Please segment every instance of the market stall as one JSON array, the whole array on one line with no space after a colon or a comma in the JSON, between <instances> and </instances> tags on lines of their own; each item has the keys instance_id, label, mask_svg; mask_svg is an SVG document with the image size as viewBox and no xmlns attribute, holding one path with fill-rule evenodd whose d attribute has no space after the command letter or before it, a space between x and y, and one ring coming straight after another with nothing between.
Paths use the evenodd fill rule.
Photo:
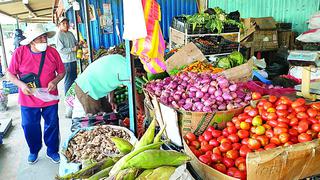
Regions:
<instances>
[{"instance_id":1,"label":"market stall","mask_svg":"<svg viewBox=\"0 0 320 180\"><path fill-rule=\"evenodd\" d=\"M119 54L124 54L130 63L127 70L131 76L131 86L116 88L116 102L119 106L124 103L127 107L111 114L101 114L79 119L73 129L73 133L63 147L63 162L60 166L59 179L78 179L82 178L97 179L109 178L120 179L258 179L301 179L318 175L320 170L315 164L319 159L320 113L317 84L311 82L313 70L318 68L319 52L292 51L286 55L278 51L281 39L281 46L288 47L292 42L292 38L279 38L278 29L284 35L284 25L280 25L271 17L241 19L241 11L228 12L218 7L210 8L205 11L191 15L180 15L174 18L170 27L163 31L169 31L168 39L169 47L165 47L165 42L159 22L163 14L157 1L143 1L136 9L130 7L124 2L124 17L129 16L133 13L140 13L143 23L147 26L140 29L131 20L124 18L124 24L128 27L124 31L125 46L108 49L101 48L92 56L97 59L114 51ZM138 103L143 103L143 109L135 110ZM300 71L291 69L301 67ZM141 12L133 11L140 8Z\"/></svg>"}]
</instances>

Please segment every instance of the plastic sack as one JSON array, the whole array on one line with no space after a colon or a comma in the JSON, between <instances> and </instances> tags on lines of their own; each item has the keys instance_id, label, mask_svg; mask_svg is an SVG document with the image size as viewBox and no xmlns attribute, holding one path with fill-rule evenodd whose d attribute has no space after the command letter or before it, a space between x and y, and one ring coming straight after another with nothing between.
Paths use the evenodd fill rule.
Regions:
<instances>
[{"instance_id":1,"label":"plastic sack","mask_svg":"<svg viewBox=\"0 0 320 180\"><path fill-rule=\"evenodd\" d=\"M7 107L8 101L8 92L5 90L0 90L0 111L5 111L9 108Z\"/></svg>"},{"instance_id":2,"label":"plastic sack","mask_svg":"<svg viewBox=\"0 0 320 180\"><path fill-rule=\"evenodd\" d=\"M136 40L133 41L133 47L132 45L131 53L139 57L146 71L153 74L164 72L166 70L166 66L164 60L165 43L159 22L161 18L161 14L160 5L154 0L142 0L146 24L147 32L147 37Z\"/></svg>"},{"instance_id":3,"label":"plastic sack","mask_svg":"<svg viewBox=\"0 0 320 180\"><path fill-rule=\"evenodd\" d=\"M47 88L37 88L33 89L33 94L32 92L33 96L34 96L39 99L45 102L51 102L49 101L59 100L59 96L55 95L53 95L49 93Z\"/></svg>"},{"instance_id":4,"label":"plastic sack","mask_svg":"<svg viewBox=\"0 0 320 180\"><path fill-rule=\"evenodd\" d=\"M268 88L264 83L257 81L250 81L243 84L246 88L253 92L258 92L262 95L270 95L281 96L289 94L292 94L296 92L294 88Z\"/></svg>"},{"instance_id":5,"label":"plastic sack","mask_svg":"<svg viewBox=\"0 0 320 180\"><path fill-rule=\"evenodd\" d=\"M309 23L308 28L311 29L315 29L320 28L320 12L316 12L316 13L312 15L308 22Z\"/></svg>"},{"instance_id":6,"label":"plastic sack","mask_svg":"<svg viewBox=\"0 0 320 180\"><path fill-rule=\"evenodd\" d=\"M313 29L305 32L298 36L296 39L302 42L320 42L320 28L316 29Z\"/></svg>"},{"instance_id":7,"label":"plastic sack","mask_svg":"<svg viewBox=\"0 0 320 180\"><path fill-rule=\"evenodd\" d=\"M61 157L59 167L59 176L63 176L68 174L73 173L81 169L81 163L72 163L70 162L68 163L66 156L65 157L63 153L61 153ZM64 152L67 150L69 143L70 140L81 130L89 131L94 129L96 127L92 126L94 127L90 127L78 129L69 136L62 146L62 147L61 151ZM133 133L129 130L126 128L118 126L106 125L104 125L116 129L121 129L127 132L130 136L130 143L134 145L137 141L137 139Z\"/></svg>"},{"instance_id":8,"label":"plastic sack","mask_svg":"<svg viewBox=\"0 0 320 180\"><path fill-rule=\"evenodd\" d=\"M188 170L186 164L184 164L176 168L175 172L171 175L169 180L194 180L194 179Z\"/></svg>"}]
</instances>

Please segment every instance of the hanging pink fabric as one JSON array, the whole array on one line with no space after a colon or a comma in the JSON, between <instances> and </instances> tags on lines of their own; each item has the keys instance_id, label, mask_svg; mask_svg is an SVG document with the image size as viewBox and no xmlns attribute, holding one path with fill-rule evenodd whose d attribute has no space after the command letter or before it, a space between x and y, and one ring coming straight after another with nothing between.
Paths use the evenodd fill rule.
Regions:
<instances>
[{"instance_id":1,"label":"hanging pink fabric","mask_svg":"<svg viewBox=\"0 0 320 180\"><path fill-rule=\"evenodd\" d=\"M164 72L166 70L166 66L164 60L165 43L159 22L161 18L161 14L160 5L154 0L142 0L142 2L147 31L147 37L136 40L133 41L133 45L131 51L132 54L139 56L140 59L143 65L145 70L153 74Z\"/></svg>"}]
</instances>

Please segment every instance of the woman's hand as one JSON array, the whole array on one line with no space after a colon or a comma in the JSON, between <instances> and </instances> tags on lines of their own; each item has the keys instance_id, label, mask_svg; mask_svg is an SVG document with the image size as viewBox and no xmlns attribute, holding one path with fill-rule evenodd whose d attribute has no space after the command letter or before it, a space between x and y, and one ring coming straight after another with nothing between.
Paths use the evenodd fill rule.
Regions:
<instances>
[{"instance_id":1,"label":"woman's hand","mask_svg":"<svg viewBox=\"0 0 320 180\"><path fill-rule=\"evenodd\" d=\"M23 83L25 84L21 85L21 87L20 87L22 91L25 95L32 95L32 91L31 90L27 85L28 84Z\"/></svg>"},{"instance_id":2,"label":"woman's hand","mask_svg":"<svg viewBox=\"0 0 320 180\"><path fill-rule=\"evenodd\" d=\"M57 88L57 83L54 81L50 81L48 84L48 92L53 91L51 90L56 90Z\"/></svg>"}]
</instances>

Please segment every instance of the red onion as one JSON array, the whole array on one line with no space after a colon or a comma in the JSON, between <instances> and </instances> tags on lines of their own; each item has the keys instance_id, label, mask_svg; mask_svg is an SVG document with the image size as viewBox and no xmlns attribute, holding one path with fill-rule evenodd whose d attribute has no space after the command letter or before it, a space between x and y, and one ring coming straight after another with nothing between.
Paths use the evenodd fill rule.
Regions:
<instances>
[{"instance_id":1,"label":"red onion","mask_svg":"<svg viewBox=\"0 0 320 180\"><path fill-rule=\"evenodd\" d=\"M204 93L200 91L197 91L196 94L196 98L202 98L204 95Z\"/></svg>"},{"instance_id":2,"label":"red onion","mask_svg":"<svg viewBox=\"0 0 320 180\"><path fill-rule=\"evenodd\" d=\"M227 106L227 110L235 109L234 108L234 107L232 103L228 103Z\"/></svg>"},{"instance_id":3,"label":"red onion","mask_svg":"<svg viewBox=\"0 0 320 180\"><path fill-rule=\"evenodd\" d=\"M209 100L206 100L206 102L205 100L203 104L206 106L211 106L212 104L213 103Z\"/></svg>"},{"instance_id":4,"label":"red onion","mask_svg":"<svg viewBox=\"0 0 320 180\"><path fill-rule=\"evenodd\" d=\"M229 84L228 80L220 76L222 78L218 79L217 77L218 84L221 88L225 88L229 86Z\"/></svg>"},{"instance_id":5,"label":"red onion","mask_svg":"<svg viewBox=\"0 0 320 180\"><path fill-rule=\"evenodd\" d=\"M180 95L176 94L175 93L173 97L175 101L179 101L180 99Z\"/></svg>"},{"instance_id":6,"label":"red onion","mask_svg":"<svg viewBox=\"0 0 320 180\"><path fill-rule=\"evenodd\" d=\"M224 99L220 96L217 96L216 99L217 101L222 102L223 102Z\"/></svg>"},{"instance_id":7,"label":"red onion","mask_svg":"<svg viewBox=\"0 0 320 180\"><path fill-rule=\"evenodd\" d=\"M171 103L174 108L179 109L180 107L175 101L171 101L173 102Z\"/></svg>"},{"instance_id":8,"label":"red onion","mask_svg":"<svg viewBox=\"0 0 320 180\"><path fill-rule=\"evenodd\" d=\"M213 93L217 90L212 86L211 85L208 89L208 93L211 94L215 94Z\"/></svg>"},{"instance_id":9,"label":"red onion","mask_svg":"<svg viewBox=\"0 0 320 180\"><path fill-rule=\"evenodd\" d=\"M217 97L222 95L222 91L219 89L215 91L214 95Z\"/></svg>"},{"instance_id":10,"label":"red onion","mask_svg":"<svg viewBox=\"0 0 320 180\"><path fill-rule=\"evenodd\" d=\"M181 95L181 98L185 99L189 97L188 96L184 91Z\"/></svg>"},{"instance_id":11,"label":"red onion","mask_svg":"<svg viewBox=\"0 0 320 180\"><path fill-rule=\"evenodd\" d=\"M193 104L191 103L185 103L187 104L183 105L183 108L186 110L190 110L192 108Z\"/></svg>"},{"instance_id":12,"label":"red onion","mask_svg":"<svg viewBox=\"0 0 320 180\"><path fill-rule=\"evenodd\" d=\"M180 107L184 105L185 104L185 100L184 99L180 99L178 102L178 104Z\"/></svg>"},{"instance_id":13,"label":"red onion","mask_svg":"<svg viewBox=\"0 0 320 180\"><path fill-rule=\"evenodd\" d=\"M192 99L190 98L186 98L185 102L188 103L192 103Z\"/></svg>"},{"instance_id":14,"label":"red onion","mask_svg":"<svg viewBox=\"0 0 320 180\"><path fill-rule=\"evenodd\" d=\"M233 92L236 91L237 87L237 85L235 84L233 84L229 86L229 90Z\"/></svg>"},{"instance_id":15,"label":"red onion","mask_svg":"<svg viewBox=\"0 0 320 180\"><path fill-rule=\"evenodd\" d=\"M226 105L224 104L222 104L218 106L218 110L226 110Z\"/></svg>"},{"instance_id":16,"label":"red onion","mask_svg":"<svg viewBox=\"0 0 320 180\"><path fill-rule=\"evenodd\" d=\"M197 95L196 94L195 92L189 92L189 97L193 98Z\"/></svg>"},{"instance_id":17,"label":"red onion","mask_svg":"<svg viewBox=\"0 0 320 180\"><path fill-rule=\"evenodd\" d=\"M211 81L210 84L210 86L217 87L218 83L215 81Z\"/></svg>"},{"instance_id":18,"label":"red onion","mask_svg":"<svg viewBox=\"0 0 320 180\"><path fill-rule=\"evenodd\" d=\"M232 98L233 99L237 98L237 93L235 92L231 92L230 94Z\"/></svg>"},{"instance_id":19,"label":"red onion","mask_svg":"<svg viewBox=\"0 0 320 180\"><path fill-rule=\"evenodd\" d=\"M208 100L210 96L209 94L204 94L204 96L202 98L203 101Z\"/></svg>"},{"instance_id":20,"label":"red onion","mask_svg":"<svg viewBox=\"0 0 320 180\"><path fill-rule=\"evenodd\" d=\"M201 88L201 90L203 93L207 93L209 88L209 85L207 84L205 85Z\"/></svg>"},{"instance_id":21,"label":"red onion","mask_svg":"<svg viewBox=\"0 0 320 180\"><path fill-rule=\"evenodd\" d=\"M210 107L206 106L205 105L202 109L203 112L212 112L212 109Z\"/></svg>"},{"instance_id":22,"label":"red onion","mask_svg":"<svg viewBox=\"0 0 320 180\"><path fill-rule=\"evenodd\" d=\"M195 92L199 90L195 87L190 87L190 89L188 89L192 92Z\"/></svg>"}]
</instances>

